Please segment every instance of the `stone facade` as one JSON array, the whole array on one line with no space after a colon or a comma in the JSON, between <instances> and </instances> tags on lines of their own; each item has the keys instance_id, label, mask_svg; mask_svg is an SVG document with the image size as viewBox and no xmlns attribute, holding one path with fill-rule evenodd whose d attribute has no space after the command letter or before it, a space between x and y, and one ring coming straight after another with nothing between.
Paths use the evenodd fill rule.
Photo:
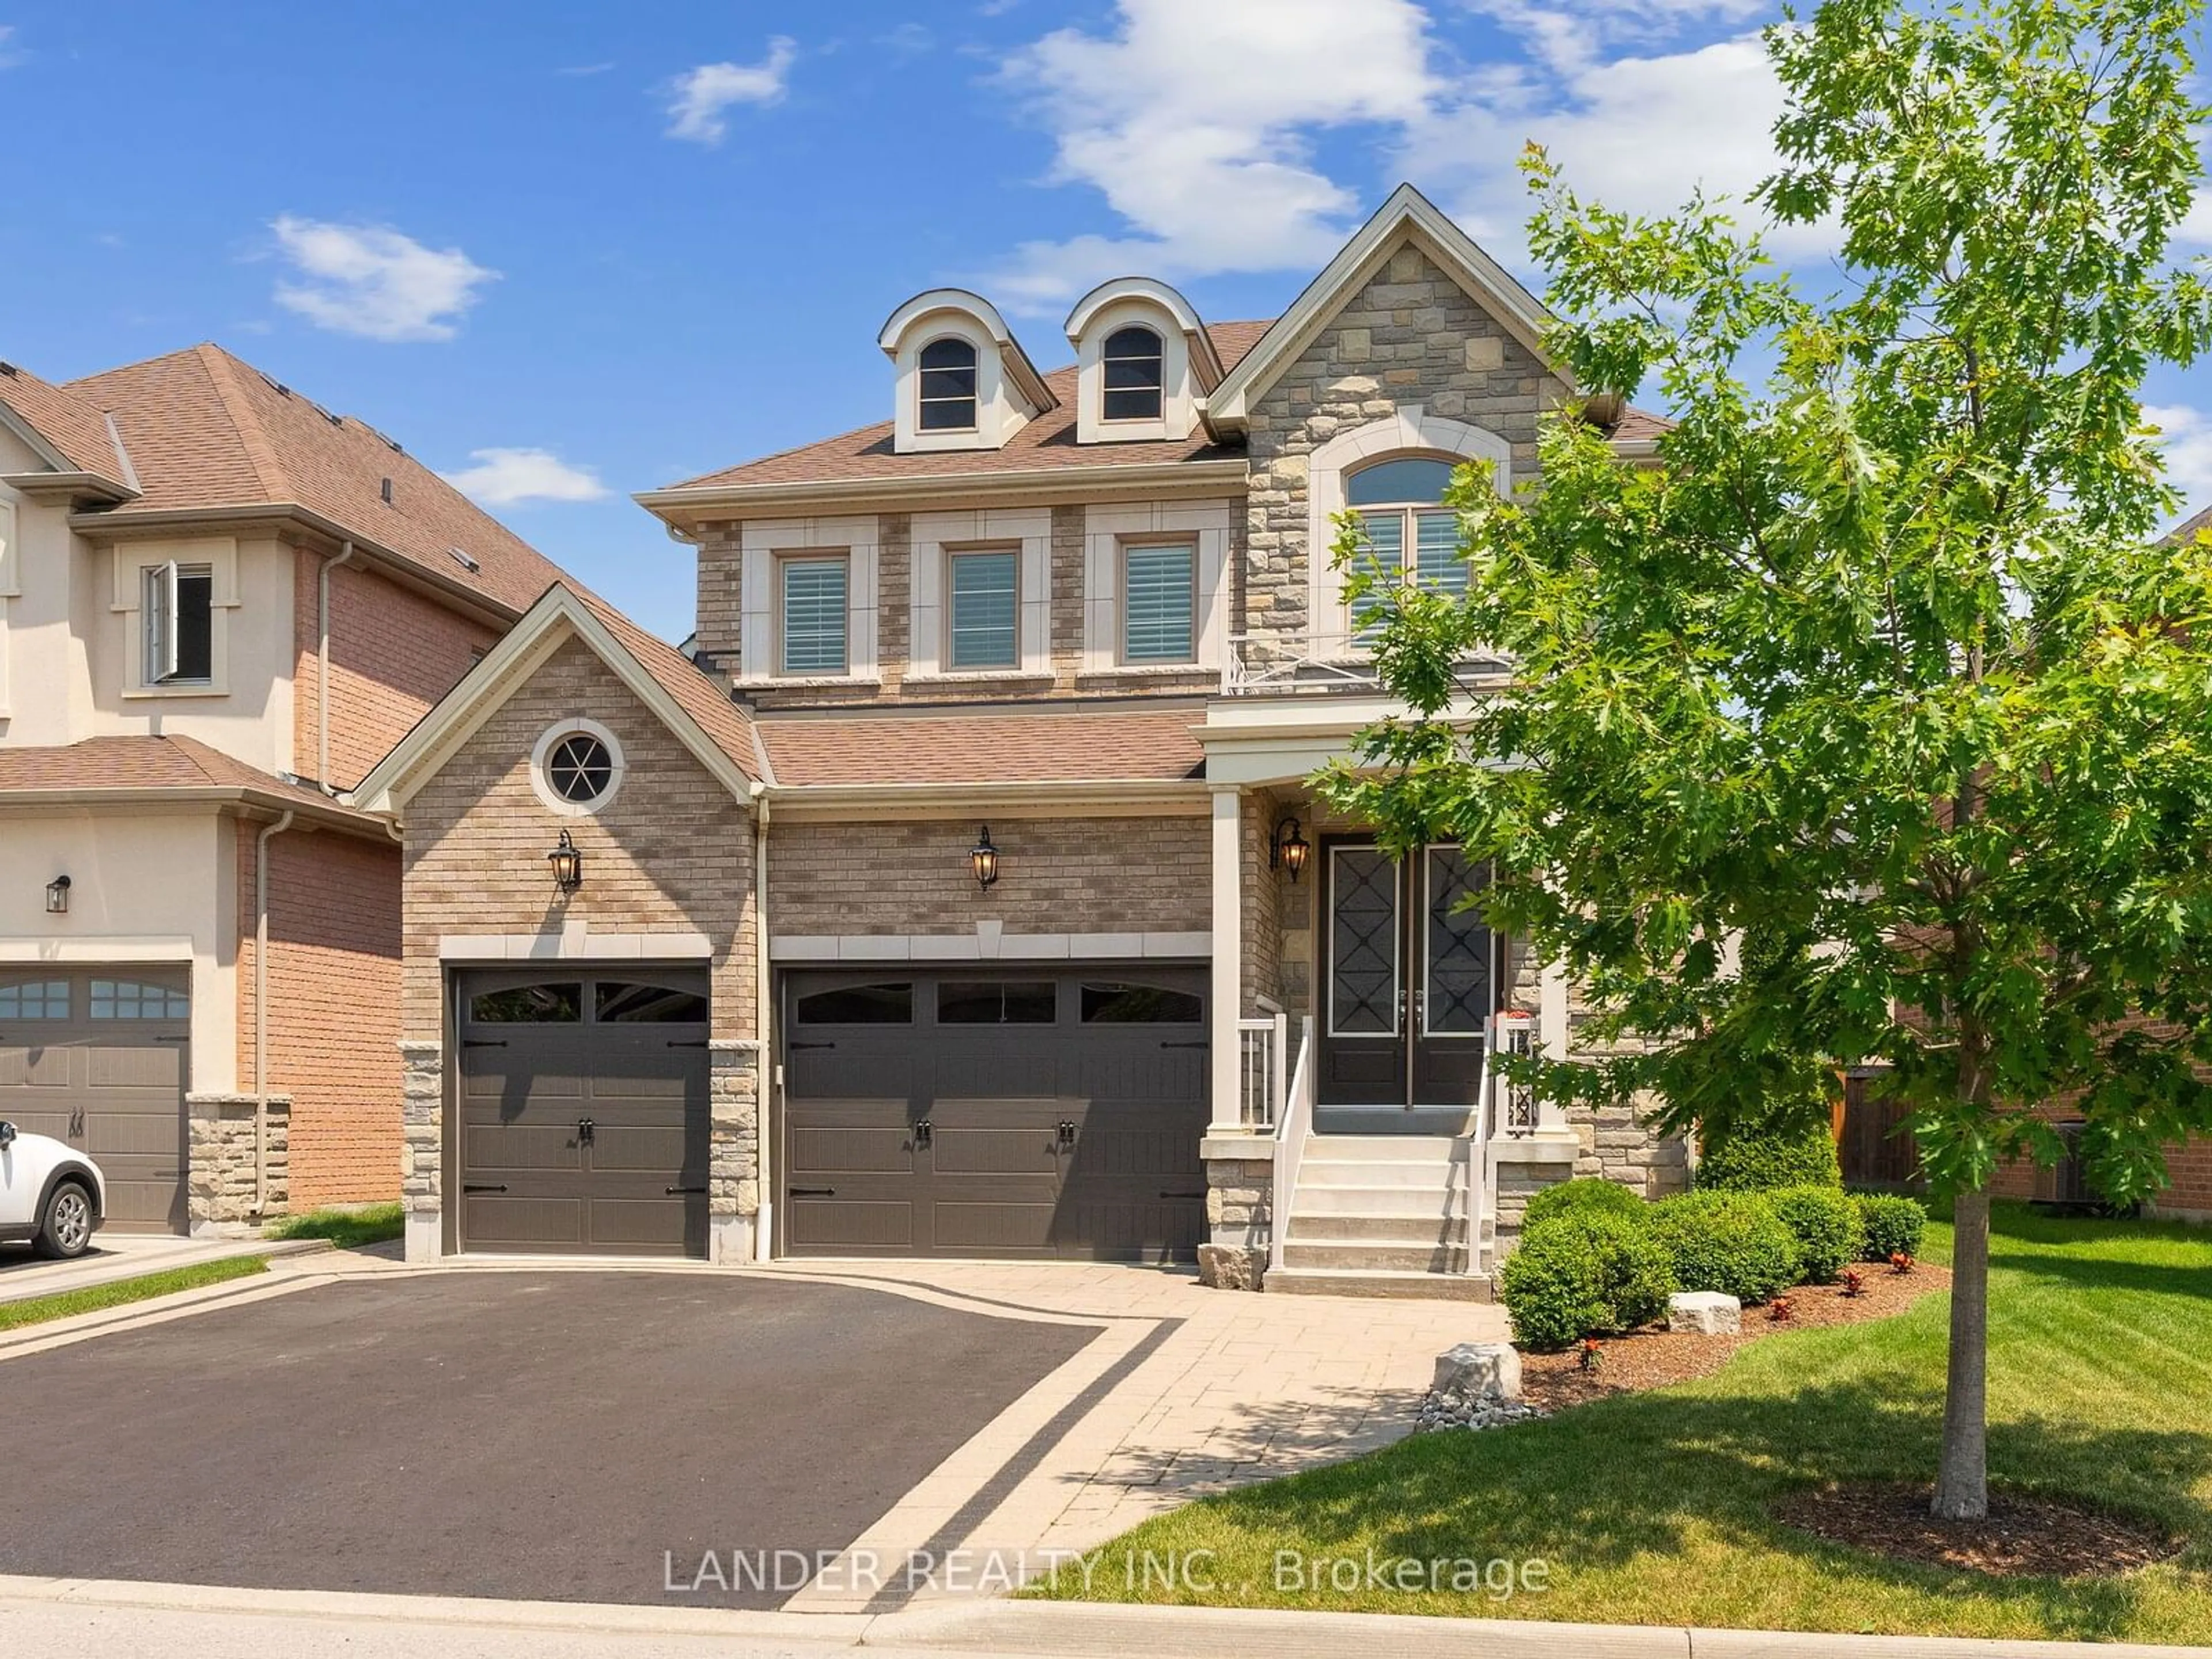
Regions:
<instances>
[{"instance_id":1,"label":"stone facade","mask_svg":"<svg viewBox=\"0 0 2212 1659\"><path fill-rule=\"evenodd\" d=\"M201 1093L187 1096L188 1142L187 1216L189 1228L195 1235L222 1224L248 1224L287 1210L289 1190L289 1134L292 1102L288 1096L268 1096L264 1133L265 1190L258 1204L256 1172L257 1102L253 1095Z\"/></svg>"},{"instance_id":2,"label":"stone facade","mask_svg":"<svg viewBox=\"0 0 2212 1659\"><path fill-rule=\"evenodd\" d=\"M710 1041L709 1258L731 1266L750 1259L751 1238L741 1224L744 1218L759 1214L762 1138L760 1043L750 1039L720 1039Z\"/></svg>"},{"instance_id":3,"label":"stone facade","mask_svg":"<svg viewBox=\"0 0 2212 1659\"><path fill-rule=\"evenodd\" d=\"M531 937L572 957L588 960L592 934L670 935L672 959L691 960L700 935L709 944L710 1041L732 1046L714 1052L713 1166L723 1207L710 1215L750 1218L758 1208L757 973L752 821L747 810L583 642L573 638L556 648L405 803L403 1011L403 1192L410 1213L410 1253L435 1252L445 1185L444 988L451 957L440 942L453 936ZM560 720L586 714L613 731L623 750L625 776L612 800L587 817L560 817L541 803L529 780L532 747ZM550 883L544 854L564 828L585 855L582 888L564 896ZM721 1227L722 1248L737 1252L744 1228Z\"/></svg>"}]
</instances>

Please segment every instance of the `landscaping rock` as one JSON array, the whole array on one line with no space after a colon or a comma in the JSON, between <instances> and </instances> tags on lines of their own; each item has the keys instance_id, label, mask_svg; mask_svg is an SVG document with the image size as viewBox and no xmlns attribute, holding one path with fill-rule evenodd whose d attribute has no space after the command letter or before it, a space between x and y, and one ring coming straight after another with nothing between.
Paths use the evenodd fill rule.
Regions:
<instances>
[{"instance_id":1,"label":"landscaping rock","mask_svg":"<svg viewBox=\"0 0 2212 1659\"><path fill-rule=\"evenodd\" d=\"M1548 1415L1543 1409L1518 1400L1472 1402L1462 1397L1445 1397L1432 1392L1425 1398L1419 1415L1418 1428L1422 1431L1456 1429L1480 1430L1510 1425Z\"/></svg>"},{"instance_id":2,"label":"landscaping rock","mask_svg":"<svg viewBox=\"0 0 2212 1659\"><path fill-rule=\"evenodd\" d=\"M1719 1292L1697 1291L1675 1293L1669 1297L1668 1326L1669 1332L1711 1335L1734 1335L1741 1333L1741 1304L1737 1297Z\"/></svg>"},{"instance_id":3,"label":"landscaping rock","mask_svg":"<svg viewBox=\"0 0 2212 1659\"><path fill-rule=\"evenodd\" d=\"M1208 1288L1237 1291L1255 1291L1262 1290L1267 1264L1264 1253L1240 1247L1208 1244L1198 1247L1199 1279L1201 1285Z\"/></svg>"},{"instance_id":4,"label":"landscaping rock","mask_svg":"<svg viewBox=\"0 0 2212 1659\"><path fill-rule=\"evenodd\" d=\"M1507 1343L1462 1343L1437 1357L1431 1393L1438 1397L1464 1401L1477 1405L1517 1400L1522 1394L1522 1365L1520 1353Z\"/></svg>"}]
</instances>

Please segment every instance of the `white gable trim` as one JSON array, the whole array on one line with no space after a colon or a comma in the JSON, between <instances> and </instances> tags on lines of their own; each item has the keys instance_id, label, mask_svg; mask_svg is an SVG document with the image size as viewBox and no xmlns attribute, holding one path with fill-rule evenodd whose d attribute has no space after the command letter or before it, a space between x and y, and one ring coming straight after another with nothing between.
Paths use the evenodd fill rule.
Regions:
<instances>
[{"instance_id":1,"label":"white gable trim","mask_svg":"<svg viewBox=\"0 0 2212 1659\"><path fill-rule=\"evenodd\" d=\"M395 815L570 637L580 639L702 764L741 801L750 805L759 789L569 588L554 586L369 774L347 799L360 810Z\"/></svg>"},{"instance_id":2,"label":"white gable trim","mask_svg":"<svg viewBox=\"0 0 2212 1659\"><path fill-rule=\"evenodd\" d=\"M1218 434L1243 431L1250 406L1301 354L1352 291L1364 283L1402 240L1417 246L1497 318L1508 332L1550 368L1542 349L1542 336L1553 319L1540 302L1413 185L1402 183L1210 394L1203 410L1208 428Z\"/></svg>"}]
</instances>

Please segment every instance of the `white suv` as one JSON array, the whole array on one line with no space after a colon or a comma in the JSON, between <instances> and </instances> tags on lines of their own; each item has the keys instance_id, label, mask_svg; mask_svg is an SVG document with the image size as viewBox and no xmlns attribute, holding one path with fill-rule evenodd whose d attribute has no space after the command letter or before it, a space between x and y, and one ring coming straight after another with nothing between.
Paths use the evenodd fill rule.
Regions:
<instances>
[{"instance_id":1,"label":"white suv","mask_svg":"<svg viewBox=\"0 0 2212 1659\"><path fill-rule=\"evenodd\" d=\"M29 1240L40 1255L65 1260L84 1255L105 1215L105 1179L91 1160L64 1142L46 1136L19 1132L14 1124L0 1120L0 1242Z\"/></svg>"}]
</instances>

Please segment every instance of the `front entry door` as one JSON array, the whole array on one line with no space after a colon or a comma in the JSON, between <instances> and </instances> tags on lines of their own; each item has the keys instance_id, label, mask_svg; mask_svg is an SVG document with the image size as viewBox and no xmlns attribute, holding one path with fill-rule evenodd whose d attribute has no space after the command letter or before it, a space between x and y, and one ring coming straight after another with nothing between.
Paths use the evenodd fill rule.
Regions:
<instances>
[{"instance_id":1,"label":"front entry door","mask_svg":"<svg viewBox=\"0 0 2212 1659\"><path fill-rule=\"evenodd\" d=\"M1480 1085L1485 1021L1497 1007L1499 977L1496 940L1479 914L1462 903L1487 880L1487 866L1471 862L1457 847L1431 846L1404 860L1395 860L1371 842L1325 842L1323 863L1323 978L1316 1104L1324 1107L1473 1107Z\"/></svg>"}]
</instances>

